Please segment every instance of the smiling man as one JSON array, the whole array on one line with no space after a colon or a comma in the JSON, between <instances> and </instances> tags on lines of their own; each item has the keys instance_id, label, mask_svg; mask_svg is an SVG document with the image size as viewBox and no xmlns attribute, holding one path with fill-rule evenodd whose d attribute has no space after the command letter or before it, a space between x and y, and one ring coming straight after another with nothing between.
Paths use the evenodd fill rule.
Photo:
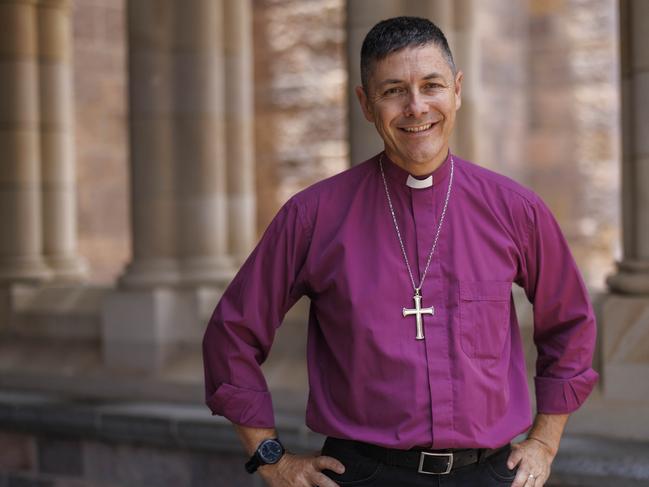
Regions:
<instances>
[{"instance_id":1,"label":"smiling man","mask_svg":"<svg viewBox=\"0 0 649 487\"><path fill-rule=\"evenodd\" d=\"M488 486L541 487L547 479L569 414L582 406L599 377L591 367L595 338L595 322L587 291L555 219L538 195L511 180L458 157L448 149L461 99L463 74L457 70L444 34L428 20L403 16L378 23L367 35L361 51L362 86L355 88L361 108L384 141L384 151L357 166L302 191L284 205L217 305L203 338L207 403L212 412L232 420L250 457L246 470L259 473L270 487L399 486ZM310 392L305 422L313 430L328 437L317 455L295 455L285 451L275 429L271 397L260 368L269 351L276 331L288 309L304 294L311 299L307 356ZM534 308L534 339L538 352L535 382L537 416L532 420L522 344L512 297L512 284L521 285ZM512 445L512 439L527 432L525 440Z\"/></svg>"},{"instance_id":2,"label":"smiling man","mask_svg":"<svg viewBox=\"0 0 649 487\"><path fill-rule=\"evenodd\" d=\"M372 45L373 39L368 36L362 55L362 85L355 89L366 118L374 124L385 145L385 154L391 161L415 176L430 174L448 157L449 139L455 123L456 111L461 107L461 86L463 74L456 70L450 51L444 52L449 48L434 43L420 46L416 45L404 48L396 55L391 55L375 60L371 50L379 47Z\"/></svg>"}]
</instances>

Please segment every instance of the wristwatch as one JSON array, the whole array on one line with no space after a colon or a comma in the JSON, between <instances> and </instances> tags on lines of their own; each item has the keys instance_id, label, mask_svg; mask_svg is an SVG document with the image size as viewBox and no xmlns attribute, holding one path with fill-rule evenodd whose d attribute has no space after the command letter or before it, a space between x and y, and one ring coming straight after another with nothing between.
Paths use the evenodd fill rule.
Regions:
<instances>
[{"instance_id":1,"label":"wristwatch","mask_svg":"<svg viewBox=\"0 0 649 487\"><path fill-rule=\"evenodd\" d=\"M267 439L261 442L254 454L245 465L246 471L252 474L262 465L273 464L277 463L281 458L285 452L285 450L283 446L277 438L273 438L271 439Z\"/></svg>"}]
</instances>

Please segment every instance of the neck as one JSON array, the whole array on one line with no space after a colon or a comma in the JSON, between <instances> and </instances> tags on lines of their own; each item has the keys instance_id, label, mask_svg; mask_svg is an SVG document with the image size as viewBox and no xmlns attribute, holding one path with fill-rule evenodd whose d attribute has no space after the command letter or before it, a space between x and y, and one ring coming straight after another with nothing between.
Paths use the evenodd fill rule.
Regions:
<instances>
[{"instance_id":1,"label":"neck","mask_svg":"<svg viewBox=\"0 0 649 487\"><path fill-rule=\"evenodd\" d=\"M386 147L385 153L390 159L390 160L413 176L420 177L426 177L430 175L444 163L448 157L449 151L444 152L442 158L438 157L428 162L406 161L402 160L402 159L391 154L389 150Z\"/></svg>"}]
</instances>

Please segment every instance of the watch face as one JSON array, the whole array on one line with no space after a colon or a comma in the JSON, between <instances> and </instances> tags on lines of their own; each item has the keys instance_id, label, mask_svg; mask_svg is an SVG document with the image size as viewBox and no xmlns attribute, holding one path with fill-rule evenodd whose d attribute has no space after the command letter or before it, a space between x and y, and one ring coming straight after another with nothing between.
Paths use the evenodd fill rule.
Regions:
<instances>
[{"instance_id":1,"label":"watch face","mask_svg":"<svg viewBox=\"0 0 649 487\"><path fill-rule=\"evenodd\" d=\"M271 439L263 441L258 450L260 456L263 462L270 464L276 463L281 457L283 453L283 446L276 440Z\"/></svg>"}]
</instances>

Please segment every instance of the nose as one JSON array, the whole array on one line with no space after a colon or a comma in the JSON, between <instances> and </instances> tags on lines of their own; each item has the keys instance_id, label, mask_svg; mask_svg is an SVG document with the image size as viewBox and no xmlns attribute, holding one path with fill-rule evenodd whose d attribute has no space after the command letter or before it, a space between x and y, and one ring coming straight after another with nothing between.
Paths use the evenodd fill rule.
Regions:
<instances>
[{"instance_id":1,"label":"nose","mask_svg":"<svg viewBox=\"0 0 649 487\"><path fill-rule=\"evenodd\" d=\"M421 94L416 91L411 91L408 96L407 102L405 108L404 106L405 116L417 118L424 114L426 114L428 110L428 107L423 98Z\"/></svg>"}]
</instances>

